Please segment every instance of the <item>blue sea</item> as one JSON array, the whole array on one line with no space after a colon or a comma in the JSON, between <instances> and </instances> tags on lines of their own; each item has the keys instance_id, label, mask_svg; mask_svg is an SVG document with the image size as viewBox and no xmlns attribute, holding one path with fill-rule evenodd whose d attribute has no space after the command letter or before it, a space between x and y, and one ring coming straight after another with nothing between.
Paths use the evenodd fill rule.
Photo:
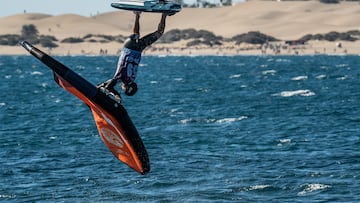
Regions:
<instances>
[{"instance_id":1,"label":"blue sea","mask_svg":"<svg viewBox=\"0 0 360 203\"><path fill-rule=\"evenodd\" d=\"M92 115L87 106L74 96L57 86L49 69L32 56L0 56L0 202L308 202L360 202L360 56L335 56L317 55L308 56L144 56L138 74L139 92L133 97L123 96L123 103L139 132L148 151L151 163L151 172L144 176L137 173L115 158L99 137ZM111 77L116 69L117 56L60 56L54 57L94 84L100 83Z\"/></svg>"}]
</instances>

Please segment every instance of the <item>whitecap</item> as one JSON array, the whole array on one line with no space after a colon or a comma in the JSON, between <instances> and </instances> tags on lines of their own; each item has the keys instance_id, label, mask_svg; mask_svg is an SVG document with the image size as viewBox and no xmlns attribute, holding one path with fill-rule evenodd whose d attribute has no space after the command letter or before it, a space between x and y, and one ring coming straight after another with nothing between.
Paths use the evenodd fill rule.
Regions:
<instances>
[{"instance_id":1,"label":"whitecap","mask_svg":"<svg viewBox=\"0 0 360 203\"><path fill-rule=\"evenodd\" d=\"M280 139L278 145L278 146L282 146L286 144L290 144L292 140L290 139Z\"/></svg>"},{"instance_id":2,"label":"whitecap","mask_svg":"<svg viewBox=\"0 0 360 203\"><path fill-rule=\"evenodd\" d=\"M183 119L178 122L181 124L185 124L189 123L191 123L189 122L193 120L190 118L186 118L188 119Z\"/></svg>"},{"instance_id":3,"label":"whitecap","mask_svg":"<svg viewBox=\"0 0 360 203\"><path fill-rule=\"evenodd\" d=\"M169 113L168 111L169 116L173 117L179 115L177 114L182 114L184 113L178 110L180 109L175 108L177 109L170 109Z\"/></svg>"},{"instance_id":4,"label":"whitecap","mask_svg":"<svg viewBox=\"0 0 360 203\"><path fill-rule=\"evenodd\" d=\"M206 119L205 122L208 123L212 123L216 122L216 119Z\"/></svg>"},{"instance_id":5,"label":"whitecap","mask_svg":"<svg viewBox=\"0 0 360 203\"><path fill-rule=\"evenodd\" d=\"M191 118L187 118L189 119L183 119L178 122L181 124L187 124L192 122L194 120Z\"/></svg>"},{"instance_id":6,"label":"whitecap","mask_svg":"<svg viewBox=\"0 0 360 203\"><path fill-rule=\"evenodd\" d=\"M293 77L291 80L295 81L306 80L308 79L308 76L295 76L297 77Z\"/></svg>"},{"instance_id":7,"label":"whitecap","mask_svg":"<svg viewBox=\"0 0 360 203\"><path fill-rule=\"evenodd\" d=\"M49 86L48 85L47 83L41 83L41 87L45 88Z\"/></svg>"},{"instance_id":8,"label":"whitecap","mask_svg":"<svg viewBox=\"0 0 360 203\"><path fill-rule=\"evenodd\" d=\"M231 123L243 120L249 117L245 116L240 116L242 117L234 118L225 118L221 119L207 118L188 118L177 121L181 124L198 123L205 123L210 124L214 123L218 124Z\"/></svg>"},{"instance_id":9,"label":"whitecap","mask_svg":"<svg viewBox=\"0 0 360 203\"><path fill-rule=\"evenodd\" d=\"M157 84L159 82L157 81L150 81L151 84Z\"/></svg>"},{"instance_id":10,"label":"whitecap","mask_svg":"<svg viewBox=\"0 0 360 203\"><path fill-rule=\"evenodd\" d=\"M305 195L305 194L313 192L319 190L323 190L331 187L331 186L323 184L307 184L302 191L297 194L300 195Z\"/></svg>"},{"instance_id":11,"label":"whitecap","mask_svg":"<svg viewBox=\"0 0 360 203\"><path fill-rule=\"evenodd\" d=\"M273 75L277 72L274 70L264 70L266 71L262 71L263 76L264 75L269 75L267 74Z\"/></svg>"},{"instance_id":12,"label":"whitecap","mask_svg":"<svg viewBox=\"0 0 360 203\"><path fill-rule=\"evenodd\" d=\"M347 76L342 76L344 77L339 77L335 79L337 80L346 80L347 78Z\"/></svg>"},{"instance_id":13,"label":"whitecap","mask_svg":"<svg viewBox=\"0 0 360 203\"><path fill-rule=\"evenodd\" d=\"M241 76L241 74L237 74L229 76L230 79L235 78L240 78Z\"/></svg>"},{"instance_id":14,"label":"whitecap","mask_svg":"<svg viewBox=\"0 0 360 203\"><path fill-rule=\"evenodd\" d=\"M10 194L0 194L0 200L1 198L8 199L12 199L16 198L16 195L14 194L8 195Z\"/></svg>"},{"instance_id":15,"label":"whitecap","mask_svg":"<svg viewBox=\"0 0 360 203\"><path fill-rule=\"evenodd\" d=\"M294 91L285 91L275 94L271 95L274 96L288 97L297 96L314 96L315 94L315 93L309 90L296 90Z\"/></svg>"},{"instance_id":16,"label":"whitecap","mask_svg":"<svg viewBox=\"0 0 360 203\"><path fill-rule=\"evenodd\" d=\"M271 187L271 185L254 185L256 186L251 186L247 189L250 191L255 190L260 190Z\"/></svg>"},{"instance_id":17,"label":"whitecap","mask_svg":"<svg viewBox=\"0 0 360 203\"><path fill-rule=\"evenodd\" d=\"M317 79L322 79L326 78L326 75L323 74L321 75L316 76Z\"/></svg>"},{"instance_id":18,"label":"whitecap","mask_svg":"<svg viewBox=\"0 0 360 203\"><path fill-rule=\"evenodd\" d=\"M282 143L287 143L291 142L291 139L280 139L279 141Z\"/></svg>"},{"instance_id":19,"label":"whitecap","mask_svg":"<svg viewBox=\"0 0 360 203\"><path fill-rule=\"evenodd\" d=\"M177 108L173 109L170 109L170 113L174 113L179 111L179 109Z\"/></svg>"},{"instance_id":20,"label":"whitecap","mask_svg":"<svg viewBox=\"0 0 360 203\"><path fill-rule=\"evenodd\" d=\"M247 116L240 116L242 117L234 118L225 118L217 120L216 119L216 123L222 124L223 123L230 123L239 121L243 120L247 118Z\"/></svg>"},{"instance_id":21,"label":"whitecap","mask_svg":"<svg viewBox=\"0 0 360 203\"><path fill-rule=\"evenodd\" d=\"M7 104L3 102L1 102L0 104L0 108L1 106L5 106Z\"/></svg>"},{"instance_id":22,"label":"whitecap","mask_svg":"<svg viewBox=\"0 0 360 203\"><path fill-rule=\"evenodd\" d=\"M183 81L183 78L174 78L174 81Z\"/></svg>"},{"instance_id":23,"label":"whitecap","mask_svg":"<svg viewBox=\"0 0 360 203\"><path fill-rule=\"evenodd\" d=\"M43 73L39 71L35 71L30 74L32 75L43 75Z\"/></svg>"},{"instance_id":24,"label":"whitecap","mask_svg":"<svg viewBox=\"0 0 360 203\"><path fill-rule=\"evenodd\" d=\"M212 123L216 120L214 119L209 119L193 118L186 118L188 119L183 119L179 121L180 124L184 124L195 123Z\"/></svg>"}]
</instances>

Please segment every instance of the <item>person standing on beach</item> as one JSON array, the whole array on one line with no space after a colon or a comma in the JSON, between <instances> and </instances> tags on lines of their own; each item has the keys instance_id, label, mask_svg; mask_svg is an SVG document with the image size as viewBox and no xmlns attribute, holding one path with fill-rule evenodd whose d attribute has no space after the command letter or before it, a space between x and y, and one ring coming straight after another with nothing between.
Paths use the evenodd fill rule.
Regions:
<instances>
[{"instance_id":1,"label":"person standing on beach","mask_svg":"<svg viewBox=\"0 0 360 203\"><path fill-rule=\"evenodd\" d=\"M119 82L121 82L121 86L126 95L130 96L134 95L137 91L137 85L135 82L136 77L139 63L140 63L142 51L147 47L159 39L163 35L165 28L165 23L167 15L173 15L173 13L162 13L160 22L156 31L145 36L140 39L140 27L139 23L140 17L141 12L135 11L135 21L133 29L133 34L126 40L122 49L118 60L117 69L112 79L109 80L99 85L98 84L98 88L104 88L121 98L119 92L116 91L114 87Z\"/></svg>"}]
</instances>

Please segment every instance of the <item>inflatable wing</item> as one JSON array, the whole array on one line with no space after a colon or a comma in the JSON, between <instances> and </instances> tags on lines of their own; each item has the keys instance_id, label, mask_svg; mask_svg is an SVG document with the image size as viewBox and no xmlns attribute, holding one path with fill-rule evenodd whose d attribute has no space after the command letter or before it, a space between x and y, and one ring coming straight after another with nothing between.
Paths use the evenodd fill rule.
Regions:
<instances>
[{"instance_id":1,"label":"inflatable wing","mask_svg":"<svg viewBox=\"0 0 360 203\"><path fill-rule=\"evenodd\" d=\"M89 106L93 114L97 127L99 133L103 141L113 154L121 161L128 165L129 167L142 174L146 174L150 171L150 167L148 155L144 145L135 127L125 109L121 104L104 93L98 90L95 86L64 65L35 47L25 41L19 43L30 53L51 69L54 73L54 80L63 88L77 97Z\"/></svg>"}]
</instances>

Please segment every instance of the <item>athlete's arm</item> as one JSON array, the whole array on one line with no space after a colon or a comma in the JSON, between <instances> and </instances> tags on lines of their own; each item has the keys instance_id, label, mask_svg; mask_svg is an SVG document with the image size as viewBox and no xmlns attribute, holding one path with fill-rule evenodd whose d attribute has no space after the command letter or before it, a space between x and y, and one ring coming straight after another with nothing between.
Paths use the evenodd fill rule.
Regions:
<instances>
[{"instance_id":1,"label":"athlete's arm","mask_svg":"<svg viewBox=\"0 0 360 203\"><path fill-rule=\"evenodd\" d=\"M140 32L140 24L139 26L140 14L142 12L134 12L135 14L135 21L133 29L133 34L138 34L139 36Z\"/></svg>"},{"instance_id":2,"label":"athlete's arm","mask_svg":"<svg viewBox=\"0 0 360 203\"><path fill-rule=\"evenodd\" d=\"M163 13L157 30L156 31L145 36L139 40L139 44L141 48L141 50L145 49L145 48L153 43L159 39L163 34L165 29L166 19L166 18L168 14L164 13Z\"/></svg>"}]
</instances>

